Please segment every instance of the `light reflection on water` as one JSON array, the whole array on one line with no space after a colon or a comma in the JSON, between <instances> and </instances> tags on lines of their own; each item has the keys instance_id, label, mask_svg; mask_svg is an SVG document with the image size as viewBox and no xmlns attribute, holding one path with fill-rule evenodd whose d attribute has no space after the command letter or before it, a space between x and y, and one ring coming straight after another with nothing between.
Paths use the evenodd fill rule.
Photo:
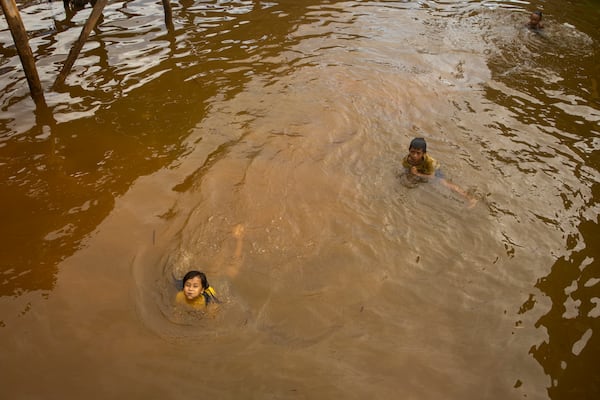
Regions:
<instances>
[{"instance_id":1,"label":"light reflection on water","mask_svg":"<svg viewBox=\"0 0 600 400\"><path fill-rule=\"evenodd\" d=\"M57 277L78 282L87 279L59 269L61 260L82 254L106 264L115 262L99 250L108 215L123 216L122 208L144 209L150 197L161 212L152 237L157 239L154 250L132 249L135 303L144 326L168 343L209 343L200 350L207 359L224 358L204 377L215 383L214 394L235 398L236 388L223 389L225 363L244 377L260 376L260 368L249 361L279 360L286 383L294 376L314 381L314 371L323 372L322 393L357 398L369 391L387 399L399 389L418 398L472 397L474 386L489 398L516 396L561 398L575 387L583 397L595 394L592 362L598 353L597 253L598 146L597 37L589 37L589 20L563 22L558 5L546 4L547 31L539 36L522 28L527 2L379 2L333 3L189 2L173 3L175 33L166 32L160 2L109 3L101 26L91 35L63 90L47 95L56 122L37 122L5 25L0 36L3 72L1 154L5 229L0 241L10 250L2 256L3 332L11 342L11 327L38 307L53 315L52 298L43 304L26 293L44 290L57 298L78 296L76 286L53 290ZM51 84L89 11L65 20L56 3L29 5L31 41L45 87ZM432 154L443 162L445 174L480 197L478 207L468 213L459 200L438 186L402 187L396 175L400 158L413 135L427 136ZM178 325L170 307L174 276L200 263L229 302L213 323L192 318ZM241 221L246 227L244 267L237 278L229 279L221 271L231 249L230 227ZM146 228L117 224L116 237L125 242ZM289 386L266 378L247 391L259 395L261 382L280 395ZM132 196L143 176L149 176L150 196ZM344 376L345 389L327 384L327 371ZM175 372L186 368L161 352L158 357ZM108 272L111 281L123 280L123 272ZM533 355L550 382L530 362ZM155 379L147 371L134 378ZM366 366L371 374L355 372Z\"/></svg>"}]
</instances>

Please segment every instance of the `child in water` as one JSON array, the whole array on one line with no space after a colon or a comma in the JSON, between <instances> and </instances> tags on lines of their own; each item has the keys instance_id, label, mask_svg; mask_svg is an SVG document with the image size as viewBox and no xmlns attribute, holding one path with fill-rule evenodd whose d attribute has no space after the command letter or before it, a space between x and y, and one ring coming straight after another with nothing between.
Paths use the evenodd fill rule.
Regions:
<instances>
[{"instance_id":1,"label":"child in water","mask_svg":"<svg viewBox=\"0 0 600 400\"><path fill-rule=\"evenodd\" d=\"M463 189L444 179L443 175L439 168L439 163L426 153L427 145L424 138L414 138L409 145L409 154L403 160L403 166L411 176L427 181L434 179L438 180L442 185L464 197L468 202L468 207L471 208L476 204L477 200L466 193Z\"/></svg>"},{"instance_id":2,"label":"child in water","mask_svg":"<svg viewBox=\"0 0 600 400\"><path fill-rule=\"evenodd\" d=\"M529 29L536 30L543 29L542 19L543 15L541 11L537 10L530 14L530 17L527 26Z\"/></svg>"},{"instance_id":3,"label":"child in water","mask_svg":"<svg viewBox=\"0 0 600 400\"><path fill-rule=\"evenodd\" d=\"M183 278L183 289L177 293L175 300L177 304L190 306L196 309L202 309L211 303L220 303L216 296L216 292L209 284L206 275L201 271L193 270L186 273ZM236 239L236 245L232 263L225 269L225 273L230 277L234 277L238 274L241 262L242 248L244 232L244 226L238 225L233 228L233 235Z\"/></svg>"},{"instance_id":4,"label":"child in water","mask_svg":"<svg viewBox=\"0 0 600 400\"><path fill-rule=\"evenodd\" d=\"M197 309L205 308L208 304L213 302L218 303L215 290L210 286L204 273L196 270L187 272L183 279L183 290L177 293L176 299L176 303L190 306Z\"/></svg>"}]
</instances>

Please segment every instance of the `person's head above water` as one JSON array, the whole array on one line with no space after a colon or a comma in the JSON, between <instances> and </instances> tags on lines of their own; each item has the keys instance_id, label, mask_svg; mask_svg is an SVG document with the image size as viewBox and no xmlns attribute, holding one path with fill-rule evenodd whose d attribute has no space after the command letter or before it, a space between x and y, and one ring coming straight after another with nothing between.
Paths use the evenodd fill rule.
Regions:
<instances>
[{"instance_id":1,"label":"person's head above water","mask_svg":"<svg viewBox=\"0 0 600 400\"><path fill-rule=\"evenodd\" d=\"M415 138L410 142L409 149L409 153L407 159L408 163L413 166L418 165L423 161L427 148L426 142L424 138Z\"/></svg>"},{"instance_id":2,"label":"person's head above water","mask_svg":"<svg viewBox=\"0 0 600 400\"><path fill-rule=\"evenodd\" d=\"M541 11L540 10L536 10L530 14L530 18L529 21L528 26L533 29L539 29L543 27L541 22L543 17L543 15Z\"/></svg>"},{"instance_id":3,"label":"person's head above water","mask_svg":"<svg viewBox=\"0 0 600 400\"><path fill-rule=\"evenodd\" d=\"M409 147L409 151L412 149L418 150L422 150L424 154L425 153L426 153L427 144L424 138L414 138L410 143Z\"/></svg>"},{"instance_id":4,"label":"person's head above water","mask_svg":"<svg viewBox=\"0 0 600 400\"><path fill-rule=\"evenodd\" d=\"M192 300L198 298L209 286L207 279L205 274L199 271L193 270L185 274L183 278L183 291L185 295L188 300Z\"/></svg>"}]
</instances>

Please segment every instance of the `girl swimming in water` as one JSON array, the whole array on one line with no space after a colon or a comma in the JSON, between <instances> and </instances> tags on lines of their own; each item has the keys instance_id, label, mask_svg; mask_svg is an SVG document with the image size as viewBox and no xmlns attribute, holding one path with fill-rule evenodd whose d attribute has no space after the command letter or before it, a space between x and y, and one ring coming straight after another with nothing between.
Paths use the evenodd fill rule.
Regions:
<instances>
[{"instance_id":1,"label":"girl swimming in water","mask_svg":"<svg viewBox=\"0 0 600 400\"><path fill-rule=\"evenodd\" d=\"M184 275L183 280L183 286L182 290L178 292L175 299L177 304L186 305L198 309L202 309L211 303L221 303L216 296L216 292L209 284L206 275L202 272L195 270L191 270ZM225 273L231 277L235 277L239 271L241 262L242 248L242 242L244 234L244 228L241 224L234 227L232 234L236 239L236 246L232 264L226 268Z\"/></svg>"},{"instance_id":2,"label":"girl swimming in water","mask_svg":"<svg viewBox=\"0 0 600 400\"><path fill-rule=\"evenodd\" d=\"M204 273L196 270L187 272L183 279L183 289L177 293L176 300L176 304L183 304L198 309L204 308L210 303L218 303L215 290L210 286Z\"/></svg>"}]
</instances>

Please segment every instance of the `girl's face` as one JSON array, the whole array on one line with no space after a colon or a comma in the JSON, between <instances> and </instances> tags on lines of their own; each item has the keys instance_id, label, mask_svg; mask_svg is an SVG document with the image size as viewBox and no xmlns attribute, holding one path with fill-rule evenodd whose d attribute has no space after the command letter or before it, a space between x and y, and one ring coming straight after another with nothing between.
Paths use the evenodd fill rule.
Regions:
<instances>
[{"instance_id":1,"label":"girl's face","mask_svg":"<svg viewBox=\"0 0 600 400\"><path fill-rule=\"evenodd\" d=\"M409 150L408 163L412 165L417 165L422 161L424 156L424 152L422 149L410 148Z\"/></svg>"},{"instance_id":2,"label":"girl's face","mask_svg":"<svg viewBox=\"0 0 600 400\"><path fill-rule=\"evenodd\" d=\"M203 290L201 280L199 276L186 280L183 290L185 295L188 300L193 300L197 298L202 294Z\"/></svg>"}]
</instances>

